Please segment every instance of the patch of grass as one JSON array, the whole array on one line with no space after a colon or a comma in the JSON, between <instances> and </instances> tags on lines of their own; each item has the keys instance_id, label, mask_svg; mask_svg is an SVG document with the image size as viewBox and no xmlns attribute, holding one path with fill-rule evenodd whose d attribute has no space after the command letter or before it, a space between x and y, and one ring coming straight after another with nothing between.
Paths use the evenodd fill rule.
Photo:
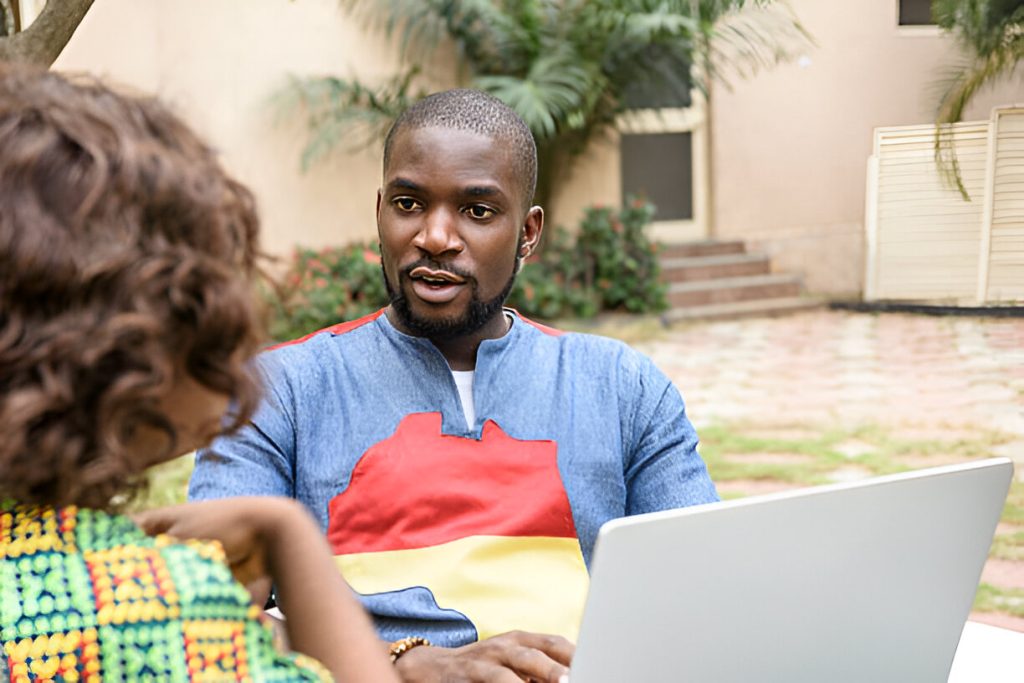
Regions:
<instances>
[{"instance_id":1,"label":"patch of grass","mask_svg":"<svg viewBox=\"0 0 1024 683\"><path fill-rule=\"evenodd\" d=\"M1024 529L1019 529L1013 532L997 534L994 539L989 556L1001 559L1015 561L1024 561Z\"/></svg>"},{"instance_id":2,"label":"patch of grass","mask_svg":"<svg viewBox=\"0 0 1024 683\"><path fill-rule=\"evenodd\" d=\"M1024 525L1024 483L1015 479L1011 485L1009 494L1002 515L1002 521L1011 524Z\"/></svg>"},{"instance_id":3,"label":"patch of grass","mask_svg":"<svg viewBox=\"0 0 1024 683\"><path fill-rule=\"evenodd\" d=\"M701 451L713 480L720 482L743 480L779 481L802 486L812 486L830 481L830 474L844 467L861 467L872 475L884 475L923 467L921 460L935 455L936 462L963 461L988 457L994 446L1007 442L1008 436L995 432L979 431L976 438L937 439L911 439L903 437L896 431L872 425L852 429L832 427L814 429L804 425L790 425L788 432L808 436L791 438L764 436L764 427L745 424L721 424L700 427ZM1000 521L1015 527L1008 532L1000 533L993 541L990 557L1013 561L1024 561L1024 482L1014 480ZM985 584L979 588L975 608L980 611L996 611L1024 617L1024 591L1000 588ZM800 462L782 463L743 462L742 455L759 453L797 454L803 456ZM839 450L845 442L856 441L870 446L870 451L858 457L846 457ZM742 493L730 492L725 498L740 498Z\"/></svg>"},{"instance_id":4,"label":"patch of grass","mask_svg":"<svg viewBox=\"0 0 1024 683\"><path fill-rule=\"evenodd\" d=\"M186 498L188 481L192 471L194 462L194 454L190 453L148 469L148 487L131 505L132 509L140 510L173 505L185 502Z\"/></svg>"},{"instance_id":5,"label":"patch of grass","mask_svg":"<svg viewBox=\"0 0 1024 683\"><path fill-rule=\"evenodd\" d=\"M746 435L747 431L758 433L758 429L744 425L709 425L700 429L702 442L701 453L708 465L714 479L725 481L744 478L767 479L772 478L791 483L810 485L823 483L830 472L845 466L860 466L876 476L906 471L915 468L901 459L906 456L927 457L932 455L946 459L965 460L988 457L993 446L1006 441L1006 436L995 433L980 432L977 439L952 441L905 439L890 431L876 426L866 426L853 429L826 428L816 431L800 428L805 432L814 434L813 438L773 438ZM724 459L723 455L741 455L750 453L793 453L813 458L806 462L787 464L744 463ZM846 457L839 449L846 441L856 441L871 445L871 451L856 457ZM1020 512L1024 515L1024 498L1019 503Z\"/></svg>"},{"instance_id":6,"label":"patch of grass","mask_svg":"<svg viewBox=\"0 0 1024 683\"><path fill-rule=\"evenodd\" d=\"M999 588L986 583L981 583L975 596L974 609L983 612L1001 612L1024 618L1024 590Z\"/></svg>"}]
</instances>

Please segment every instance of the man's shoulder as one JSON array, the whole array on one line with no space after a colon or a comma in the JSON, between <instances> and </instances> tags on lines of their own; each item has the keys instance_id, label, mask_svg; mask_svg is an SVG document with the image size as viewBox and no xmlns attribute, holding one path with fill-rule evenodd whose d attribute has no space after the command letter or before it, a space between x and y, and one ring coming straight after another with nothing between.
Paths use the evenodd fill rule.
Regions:
<instances>
[{"instance_id":1,"label":"man's shoulder","mask_svg":"<svg viewBox=\"0 0 1024 683\"><path fill-rule=\"evenodd\" d=\"M625 359L646 359L643 355L624 342L613 338L587 332L562 330L539 323L519 314L519 319L525 323L529 334L537 341L560 347L564 353L569 353L593 360L611 361L618 362Z\"/></svg>"},{"instance_id":2,"label":"man's shoulder","mask_svg":"<svg viewBox=\"0 0 1024 683\"><path fill-rule=\"evenodd\" d=\"M281 342L269 347L264 354L284 354L299 353L313 349L321 344L328 343L333 339L344 336L349 339L359 336L353 333L361 328L365 330L372 329L371 324L384 314L385 308L357 319L342 322L314 331L292 340Z\"/></svg>"},{"instance_id":3,"label":"man's shoulder","mask_svg":"<svg viewBox=\"0 0 1024 683\"><path fill-rule=\"evenodd\" d=\"M587 376L602 382L611 381L624 382L626 386L633 386L638 382L654 380L661 381L662 374L648 357L621 340L585 332L559 330L541 325L520 316L534 330L528 330L533 346L530 353L536 361L555 363L579 376Z\"/></svg>"}]
</instances>

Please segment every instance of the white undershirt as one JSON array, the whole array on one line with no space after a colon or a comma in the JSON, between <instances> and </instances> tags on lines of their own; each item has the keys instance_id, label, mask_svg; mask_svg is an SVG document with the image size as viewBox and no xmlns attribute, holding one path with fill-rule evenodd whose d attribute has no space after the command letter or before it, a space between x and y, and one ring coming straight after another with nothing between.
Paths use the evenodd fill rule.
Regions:
<instances>
[{"instance_id":1,"label":"white undershirt","mask_svg":"<svg viewBox=\"0 0 1024 683\"><path fill-rule=\"evenodd\" d=\"M476 418L473 393L473 387L474 371L459 371L451 370L452 374L457 387L461 404L468 427L472 429L475 425ZM510 312L504 311L505 315L509 322L509 327L514 324L515 320Z\"/></svg>"},{"instance_id":2,"label":"white undershirt","mask_svg":"<svg viewBox=\"0 0 1024 683\"><path fill-rule=\"evenodd\" d=\"M475 424L475 410L473 396L473 387L474 371L458 371L452 370L452 374L458 390L460 400L467 424L472 429Z\"/></svg>"}]
</instances>

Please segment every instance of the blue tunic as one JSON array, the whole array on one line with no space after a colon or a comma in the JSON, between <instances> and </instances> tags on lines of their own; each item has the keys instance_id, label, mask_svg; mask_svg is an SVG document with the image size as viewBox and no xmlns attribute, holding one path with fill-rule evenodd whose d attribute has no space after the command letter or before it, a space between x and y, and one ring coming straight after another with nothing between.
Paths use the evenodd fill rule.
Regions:
<instances>
[{"instance_id":1,"label":"blue tunic","mask_svg":"<svg viewBox=\"0 0 1024 683\"><path fill-rule=\"evenodd\" d=\"M512 628L574 635L586 589L586 570L600 525L616 517L716 501L717 495L697 450L697 438L677 389L648 359L621 342L591 335L554 331L510 312L513 322L507 335L480 344L474 378L475 424L466 424L455 382L445 358L429 340L399 333L382 312L330 328L261 354L259 364L267 385L265 399L248 427L199 453L190 487L191 499L244 495L286 495L302 501L322 524L347 579L362 596L385 640L422 634L443 645L459 645Z\"/></svg>"}]
</instances>

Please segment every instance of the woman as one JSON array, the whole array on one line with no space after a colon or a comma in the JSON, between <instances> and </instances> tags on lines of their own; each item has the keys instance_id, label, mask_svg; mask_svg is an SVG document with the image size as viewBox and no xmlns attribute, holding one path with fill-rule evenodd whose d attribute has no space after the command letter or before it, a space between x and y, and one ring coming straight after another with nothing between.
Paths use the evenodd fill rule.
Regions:
<instances>
[{"instance_id":1,"label":"woman","mask_svg":"<svg viewBox=\"0 0 1024 683\"><path fill-rule=\"evenodd\" d=\"M121 96L95 83L73 83L54 73L0 64L0 646L0 680L193 680L315 680L328 674L343 680L397 681L368 620L334 566L318 527L294 502L267 498L218 501L143 514L140 526L116 512L142 484L146 468L208 443L212 437L247 422L258 390L245 365L260 341L260 326L249 283L257 256L257 219L251 194L224 172L211 151L155 101ZM272 578L289 615L286 635L297 654L278 653L246 590L234 577L246 582ZM161 531L180 538L215 538L219 543L175 540Z\"/></svg>"}]
</instances>

